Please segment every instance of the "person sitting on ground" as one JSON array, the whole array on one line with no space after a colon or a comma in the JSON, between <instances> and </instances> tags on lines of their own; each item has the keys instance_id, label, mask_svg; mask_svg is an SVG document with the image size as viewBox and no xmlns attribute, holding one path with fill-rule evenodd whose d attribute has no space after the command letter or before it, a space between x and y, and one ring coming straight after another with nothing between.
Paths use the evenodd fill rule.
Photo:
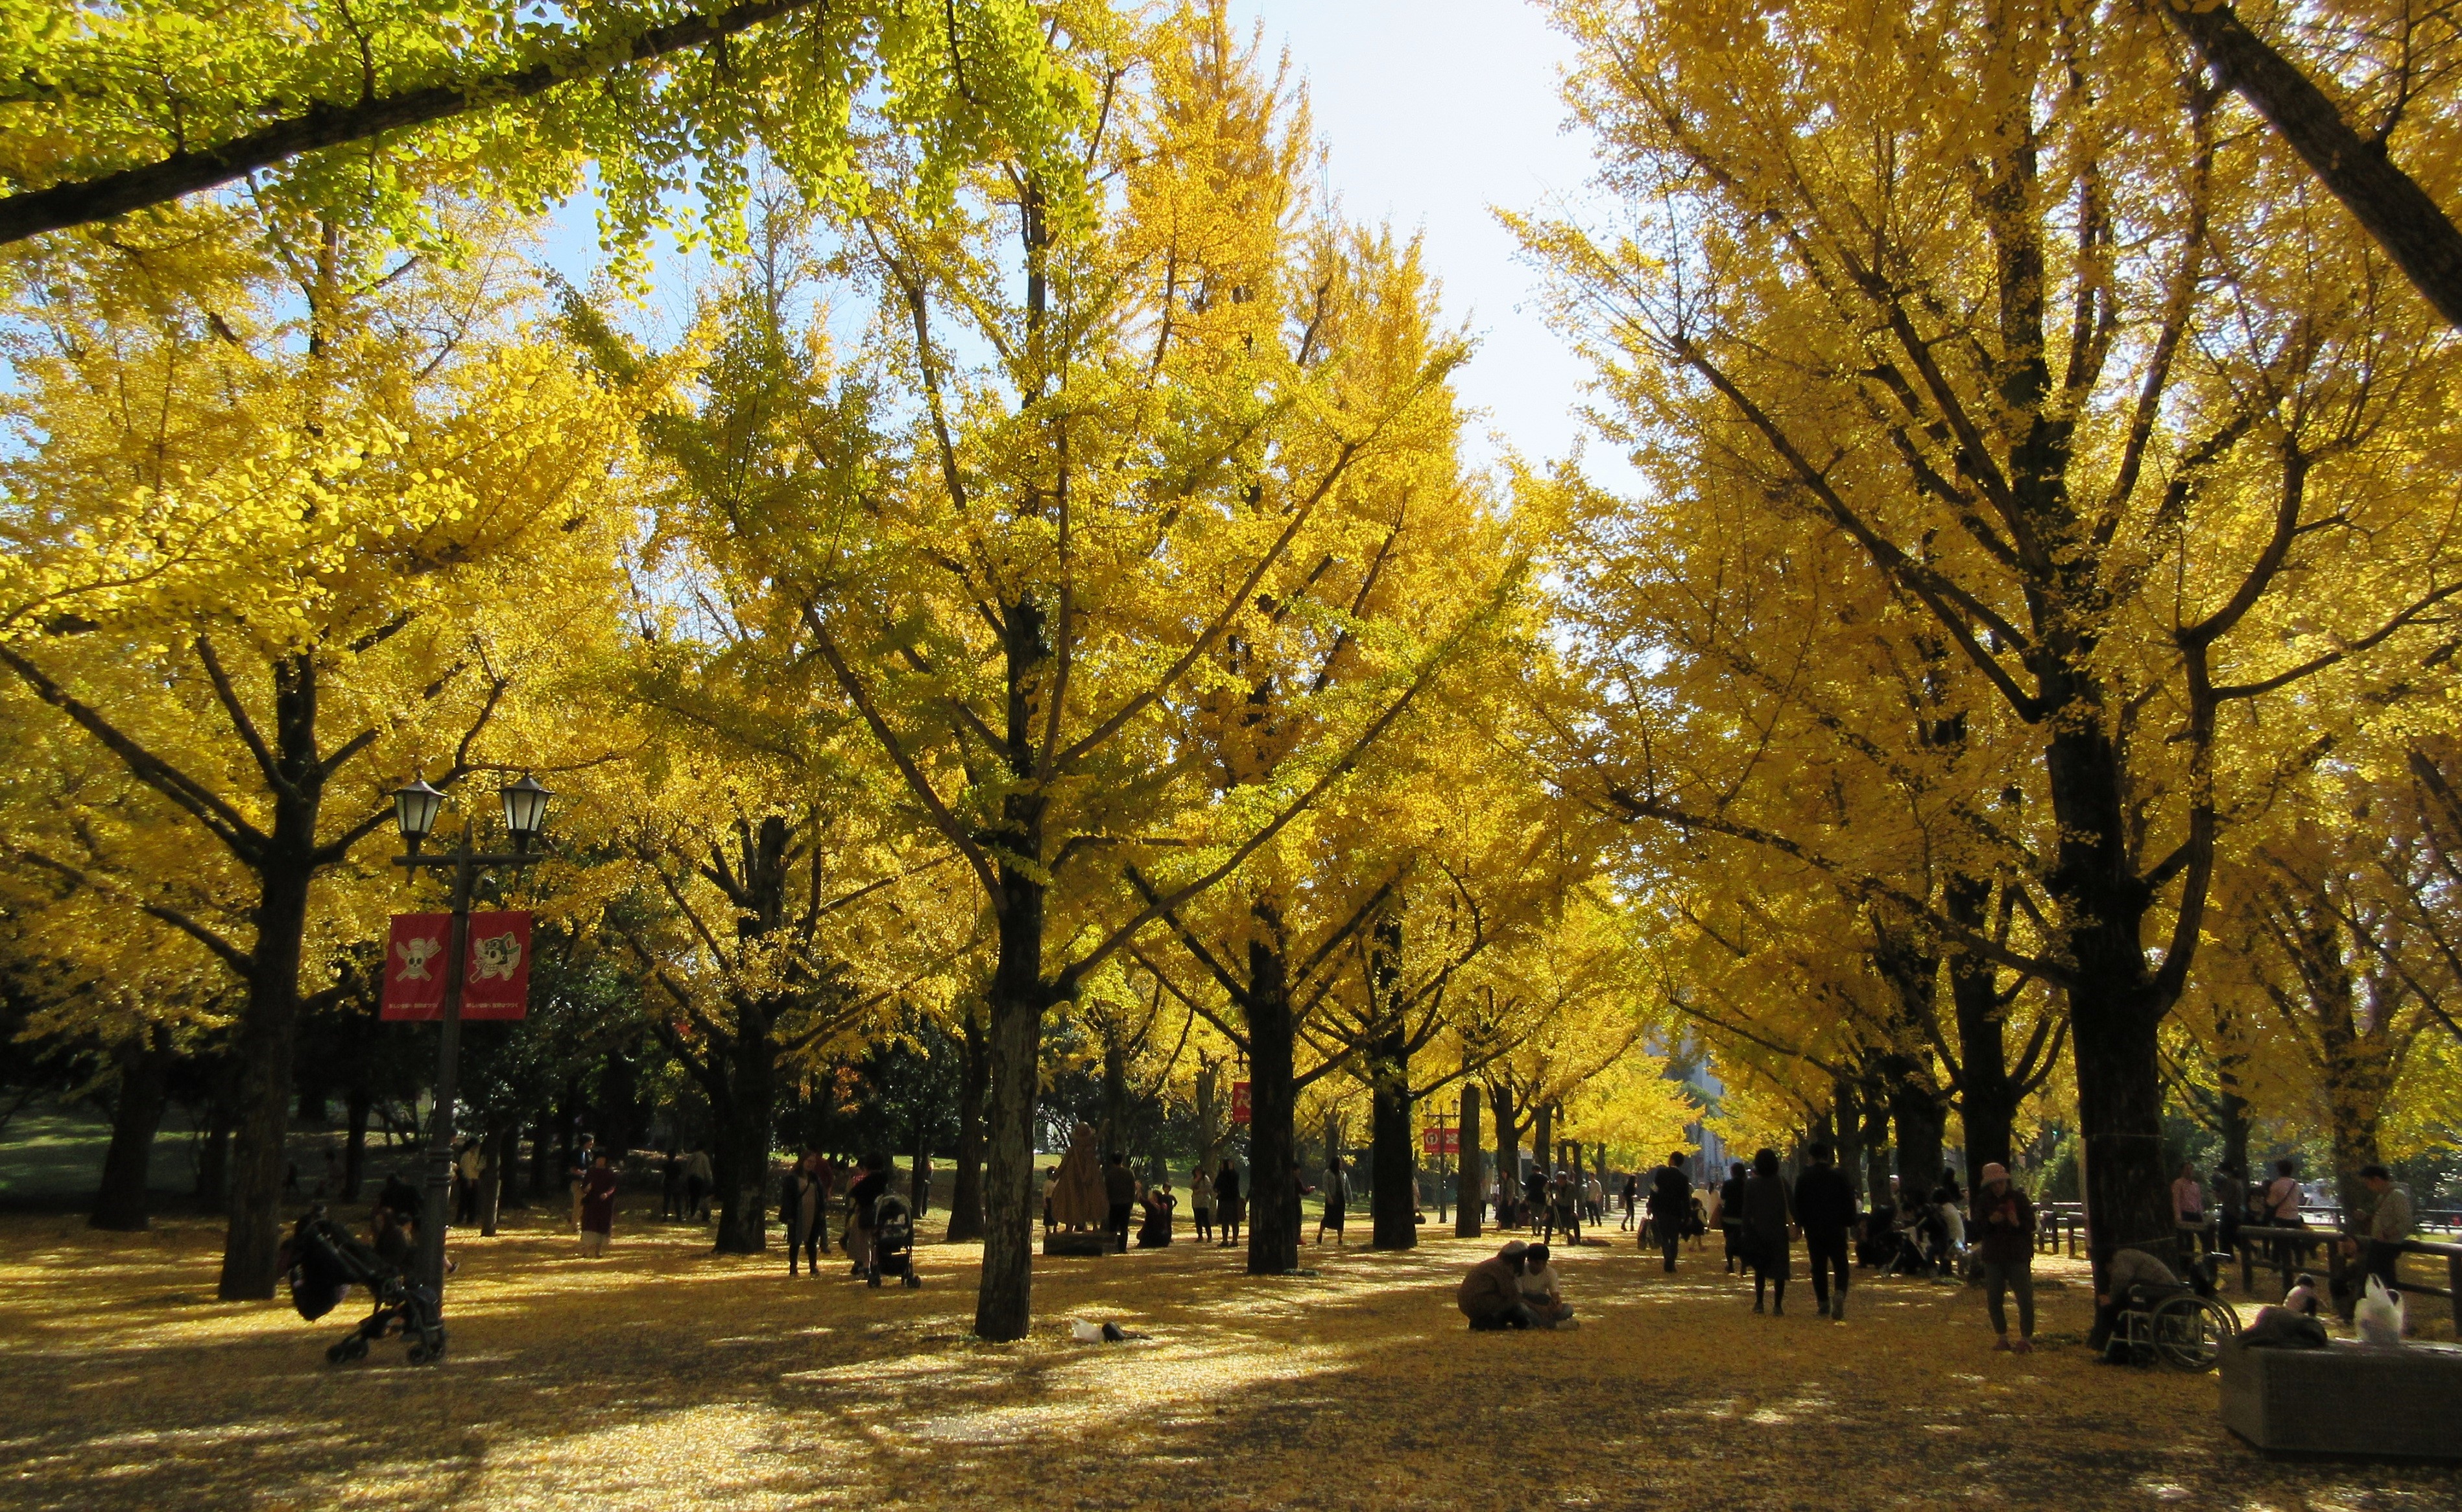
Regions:
<instances>
[{"instance_id":1,"label":"person sitting on ground","mask_svg":"<svg viewBox=\"0 0 2462 1512\"><path fill-rule=\"evenodd\" d=\"M1519 1285L1523 1304L1530 1310L1540 1326L1551 1329L1573 1327L1573 1309L1563 1300L1560 1274L1552 1268L1549 1246L1541 1244L1528 1246L1524 1251Z\"/></svg>"},{"instance_id":2,"label":"person sitting on ground","mask_svg":"<svg viewBox=\"0 0 2462 1512\"><path fill-rule=\"evenodd\" d=\"M1457 1303L1474 1331L1529 1329L1539 1323L1538 1317L1523 1299L1520 1284L1527 1246L1519 1240L1505 1243L1496 1255L1472 1267L1458 1288Z\"/></svg>"},{"instance_id":3,"label":"person sitting on ground","mask_svg":"<svg viewBox=\"0 0 2462 1512\"><path fill-rule=\"evenodd\" d=\"M2115 1252L2108 1266L2104 1288L2096 1293L2097 1310L2087 1346L2101 1352L2101 1364L2129 1364L2130 1351L2119 1326L2122 1314L2132 1307L2132 1293L2142 1287L2151 1292L2187 1289L2166 1262L2145 1248L2127 1247Z\"/></svg>"},{"instance_id":4,"label":"person sitting on ground","mask_svg":"<svg viewBox=\"0 0 2462 1512\"><path fill-rule=\"evenodd\" d=\"M2322 1294L2316 1279L2311 1273L2301 1272L2296 1277L2295 1286L2283 1300L2282 1307L2302 1316L2317 1317L2322 1311Z\"/></svg>"},{"instance_id":5,"label":"person sitting on ground","mask_svg":"<svg viewBox=\"0 0 2462 1512\"><path fill-rule=\"evenodd\" d=\"M1135 1241L1138 1247L1163 1247L1173 1244L1173 1211L1178 1203L1167 1179L1142 1194L1139 1200L1143 1210L1143 1218Z\"/></svg>"}]
</instances>

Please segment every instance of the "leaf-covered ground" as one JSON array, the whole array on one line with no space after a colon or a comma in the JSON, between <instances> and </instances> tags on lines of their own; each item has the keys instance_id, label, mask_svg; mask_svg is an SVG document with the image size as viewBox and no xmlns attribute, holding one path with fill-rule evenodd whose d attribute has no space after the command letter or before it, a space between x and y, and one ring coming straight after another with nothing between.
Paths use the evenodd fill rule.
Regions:
<instances>
[{"instance_id":1,"label":"leaf-covered ground","mask_svg":"<svg viewBox=\"0 0 2462 1512\"><path fill-rule=\"evenodd\" d=\"M2044 1261L2046 1349L2026 1359L1992 1352L1980 1295L1957 1288L1860 1277L1847 1323L1824 1323L1800 1279L1785 1318L1750 1315L1748 1288L1698 1255L1669 1278L1623 1234L1563 1261L1585 1325L1576 1332L1469 1335L1450 1299L1458 1269L1493 1246L1442 1237L1407 1255L1306 1249L1316 1277L1248 1279L1231 1251L1188 1246L1097 1260L1039 1262L1034 1337L1003 1347L969 1340L975 1248L926 1245L922 1291L870 1290L839 1274L789 1281L782 1258L714 1259L697 1230L624 1223L605 1261L576 1259L570 1237L536 1227L458 1244L448 1363L412 1368L391 1345L357 1366L327 1367L321 1352L348 1319L304 1323L286 1306L212 1302L217 1233L192 1222L145 1236L97 1236L68 1219L0 1219L0 1503L30 1507L164 1509L928 1506L1127 1508L1665 1506L1675 1497L1703 1508L2021 1507L2462 1508L2462 1479L2450 1469L2269 1461L2221 1431L2214 1379L2093 1367L2080 1345L2089 1303L2068 1262ZM1070 1343L1070 1320L1113 1318L1152 1338L1110 1347Z\"/></svg>"}]
</instances>

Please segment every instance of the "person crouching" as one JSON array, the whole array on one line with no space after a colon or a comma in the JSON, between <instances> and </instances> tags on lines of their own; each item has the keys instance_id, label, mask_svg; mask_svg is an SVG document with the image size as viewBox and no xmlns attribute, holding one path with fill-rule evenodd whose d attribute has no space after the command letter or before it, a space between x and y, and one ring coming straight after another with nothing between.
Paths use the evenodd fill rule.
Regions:
<instances>
[{"instance_id":1,"label":"person crouching","mask_svg":"<svg viewBox=\"0 0 2462 1512\"><path fill-rule=\"evenodd\" d=\"M1575 1327L1572 1308L1563 1300L1560 1276L1552 1267L1548 1245L1528 1246L1524 1252L1519 1285L1523 1304L1531 1310L1539 1326L1550 1329L1570 1329Z\"/></svg>"},{"instance_id":2,"label":"person crouching","mask_svg":"<svg viewBox=\"0 0 2462 1512\"><path fill-rule=\"evenodd\" d=\"M1523 1299L1521 1284L1527 1246L1519 1240L1506 1243L1494 1256L1472 1267L1458 1289L1457 1303L1469 1321L1470 1330L1477 1331L1531 1328L1542 1321Z\"/></svg>"}]
</instances>

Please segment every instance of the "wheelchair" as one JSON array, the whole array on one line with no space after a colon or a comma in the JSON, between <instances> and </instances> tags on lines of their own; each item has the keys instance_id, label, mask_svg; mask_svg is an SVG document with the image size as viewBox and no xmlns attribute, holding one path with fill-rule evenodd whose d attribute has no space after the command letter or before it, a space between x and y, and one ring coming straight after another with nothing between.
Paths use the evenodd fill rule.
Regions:
<instances>
[{"instance_id":1,"label":"wheelchair","mask_svg":"<svg viewBox=\"0 0 2462 1512\"><path fill-rule=\"evenodd\" d=\"M2149 1356L2170 1368L2191 1372L2211 1371L2218 1365L2220 1345L2241 1332L2237 1316L2232 1310L2188 1287L2167 1288L2133 1286L2115 1324L2116 1342L2126 1348L2132 1362L2141 1364Z\"/></svg>"}]
</instances>

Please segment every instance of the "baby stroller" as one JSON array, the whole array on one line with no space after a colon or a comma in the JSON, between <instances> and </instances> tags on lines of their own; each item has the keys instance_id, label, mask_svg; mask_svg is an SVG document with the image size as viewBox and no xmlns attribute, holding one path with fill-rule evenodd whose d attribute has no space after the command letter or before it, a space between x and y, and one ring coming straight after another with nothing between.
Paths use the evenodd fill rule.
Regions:
<instances>
[{"instance_id":1,"label":"baby stroller","mask_svg":"<svg viewBox=\"0 0 2462 1512\"><path fill-rule=\"evenodd\" d=\"M865 1272L868 1286L880 1288L884 1276L897 1276L906 1288L918 1288L921 1283L913 1261L914 1230L911 1211L903 1199L893 1194L884 1194L875 1201L871 1262Z\"/></svg>"},{"instance_id":2,"label":"baby stroller","mask_svg":"<svg viewBox=\"0 0 2462 1512\"><path fill-rule=\"evenodd\" d=\"M439 1300L431 1289L417 1283L319 1213L301 1219L288 1246L287 1274L294 1306L304 1319L316 1320L334 1310L355 1286L365 1286L376 1302L372 1312L350 1333L326 1350L327 1362L338 1364L366 1357L371 1344L397 1331L410 1342L407 1358L415 1365L438 1359L446 1348Z\"/></svg>"}]
</instances>

